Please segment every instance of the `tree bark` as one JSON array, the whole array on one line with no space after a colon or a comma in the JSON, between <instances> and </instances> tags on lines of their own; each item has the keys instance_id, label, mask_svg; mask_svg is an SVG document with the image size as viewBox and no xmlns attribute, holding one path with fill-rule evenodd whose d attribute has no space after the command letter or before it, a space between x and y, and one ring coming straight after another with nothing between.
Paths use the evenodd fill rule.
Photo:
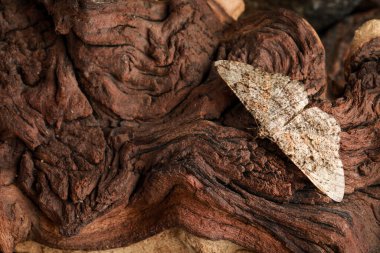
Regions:
<instances>
[{"instance_id":1,"label":"tree bark","mask_svg":"<svg viewBox=\"0 0 380 253\"><path fill-rule=\"evenodd\" d=\"M380 37L372 39L350 53L345 65L346 87L342 96L329 100L324 48L316 32L305 20L287 10L255 12L250 18L235 23L224 11L203 0L143 1L79 1L45 0L38 4L27 0L1 1L0 95L0 222L0 248L4 253L12 252L15 243L29 239L54 247L66 249L103 249L127 246L170 228L179 227L199 237L228 240L256 252L375 252L380 250L380 120ZM305 84L311 104L334 116L342 128L340 156L345 169L346 195L342 203L334 203L316 189L271 140L257 138L255 121L212 68L212 62L219 59L239 60L271 72L282 73Z\"/></svg>"}]
</instances>

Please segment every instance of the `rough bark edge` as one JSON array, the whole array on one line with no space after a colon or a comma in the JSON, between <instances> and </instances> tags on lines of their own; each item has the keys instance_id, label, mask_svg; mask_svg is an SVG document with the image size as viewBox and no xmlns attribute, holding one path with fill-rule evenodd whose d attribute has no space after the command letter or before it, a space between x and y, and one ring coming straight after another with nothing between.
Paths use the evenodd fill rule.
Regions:
<instances>
[{"instance_id":1,"label":"rough bark edge","mask_svg":"<svg viewBox=\"0 0 380 253\"><path fill-rule=\"evenodd\" d=\"M24 242L16 245L14 253L69 253L135 253L137 252L144 253L217 253L221 252L226 253L247 253L252 252L229 241L223 240L209 240L198 237L180 229L170 229L162 232L151 237L126 247L107 250L93 251L69 250L64 250L56 249L31 241Z\"/></svg>"}]
</instances>

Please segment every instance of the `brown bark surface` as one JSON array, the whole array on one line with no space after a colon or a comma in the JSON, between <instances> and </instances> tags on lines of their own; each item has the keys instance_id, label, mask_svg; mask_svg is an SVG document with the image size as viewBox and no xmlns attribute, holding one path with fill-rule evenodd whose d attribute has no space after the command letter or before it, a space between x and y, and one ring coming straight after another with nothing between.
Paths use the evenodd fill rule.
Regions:
<instances>
[{"instance_id":1,"label":"brown bark surface","mask_svg":"<svg viewBox=\"0 0 380 253\"><path fill-rule=\"evenodd\" d=\"M90 251L86 250L70 250L51 248L45 245L30 241L17 244L14 252L17 253L221 253L219 252L228 253L254 253L254 252L243 247L226 240L208 240L204 238L197 237L183 230L176 228L166 230L153 236L125 247Z\"/></svg>"},{"instance_id":2,"label":"brown bark surface","mask_svg":"<svg viewBox=\"0 0 380 253\"><path fill-rule=\"evenodd\" d=\"M341 96L347 83L346 80L344 70L344 62L348 55L350 51L350 45L356 29L357 29L365 22L372 19L376 19L380 18L380 8L376 8L369 11L358 13L354 15L348 17L341 22L336 25L326 32L322 38L323 43L326 49L326 67L328 76L332 81L330 86L332 91L333 95L337 96Z\"/></svg>"},{"instance_id":3,"label":"brown bark surface","mask_svg":"<svg viewBox=\"0 0 380 253\"><path fill-rule=\"evenodd\" d=\"M45 0L38 3L21 0L1 0L0 6L0 250L11 253L15 243L29 238L54 247L69 249L102 249L125 246L173 227L180 227L196 235L210 239L225 239L259 252L375 252L380 250L380 38L373 39L351 54L345 69L346 82L344 94L331 101L326 99L327 87L324 47L312 27L294 13L285 10L256 12L248 19L235 23L222 11L211 7L211 0L135 1ZM279 149L267 139L257 138L255 121L212 69L212 62L218 59L231 59L249 63L267 71L282 73L304 83L313 104L335 117L342 128L340 153L346 175L346 195L342 203L334 203L316 189Z\"/></svg>"}]
</instances>

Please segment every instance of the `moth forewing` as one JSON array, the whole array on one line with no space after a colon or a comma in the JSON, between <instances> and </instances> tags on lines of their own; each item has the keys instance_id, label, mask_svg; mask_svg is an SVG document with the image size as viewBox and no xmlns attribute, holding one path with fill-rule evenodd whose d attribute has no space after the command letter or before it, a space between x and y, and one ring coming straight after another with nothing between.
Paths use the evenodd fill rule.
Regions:
<instances>
[{"instance_id":1,"label":"moth forewing","mask_svg":"<svg viewBox=\"0 0 380 253\"><path fill-rule=\"evenodd\" d=\"M271 74L244 63L223 60L215 63L217 72L236 95L259 124L259 133L275 142L301 171L306 175L317 188L335 201L341 201L344 194L344 173L342 163L339 157L339 138L340 128L336 121L333 117L316 107L304 110L308 102L307 94L303 86L298 81L292 81L289 77L279 74Z\"/></svg>"},{"instance_id":2,"label":"moth forewing","mask_svg":"<svg viewBox=\"0 0 380 253\"><path fill-rule=\"evenodd\" d=\"M345 185L344 178L344 172L342 163L339 157L339 152L340 140L339 136L340 128L335 119L318 108L314 107L305 110L295 117L292 121L287 124L283 130L277 133L274 137L276 143L292 161L310 180L316 187L332 199L339 202L343 199Z\"/></svg>"}]
</instances>

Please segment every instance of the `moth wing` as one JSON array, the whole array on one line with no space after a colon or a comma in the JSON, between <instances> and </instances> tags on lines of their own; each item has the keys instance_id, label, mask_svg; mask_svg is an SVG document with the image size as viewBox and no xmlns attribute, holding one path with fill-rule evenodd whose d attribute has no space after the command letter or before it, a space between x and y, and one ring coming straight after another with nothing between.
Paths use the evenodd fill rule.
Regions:
<instances>
[{"instance_id":1,"label":"moth wing","mask_svg":"<svg viewBox=\"0 0 380 253\"><path fill-rule=\"evenodd\" d=\"M340 139L339 135L340 128L335 119L331 116L318 108L314 107L305 110L298 115L286 125L283 130L278 132L272 137L277 144L292 161L311 181L316 187L332 199L339 202L343 199L345 185L343 165L339 157Z\"/></svg>"},{"instance_id":2,"label":"moth wing","mask_svg":"<svg viewBox=\"0 0 380 253\"><path fill-rule=\"evenodd\" d=\"M291 81L289 77L278 74L271 74L257 69L250 65L232 61L217 61L215 65L218 72L222 78L254 117L260 124L267 136L274 140L277 144L294 163L312 182L317 188L334 200L340 202L343 198L345 184L343 166L339 157L340 137L339 139L340 128L335 119L318 108L312 108L302 111L308 103L307 94L301 84L296 81Z\"/></svg>"},{"instance_id":3,"label":"moth wing","mask_svg":"<svg viewBox=\"0 0 380 253\"><path fill-rule=\"evenodd\" d=\"M223 79L258 122L263 129L268 133L275 133L277 129L282 127L297 114L304 109L308 102L307 94L302 85L296 81L292 81L289 77L279 74L271 74L244 63L239 62L222 60L215 63L216 70Z\"/></svg>"}]
</instances>

